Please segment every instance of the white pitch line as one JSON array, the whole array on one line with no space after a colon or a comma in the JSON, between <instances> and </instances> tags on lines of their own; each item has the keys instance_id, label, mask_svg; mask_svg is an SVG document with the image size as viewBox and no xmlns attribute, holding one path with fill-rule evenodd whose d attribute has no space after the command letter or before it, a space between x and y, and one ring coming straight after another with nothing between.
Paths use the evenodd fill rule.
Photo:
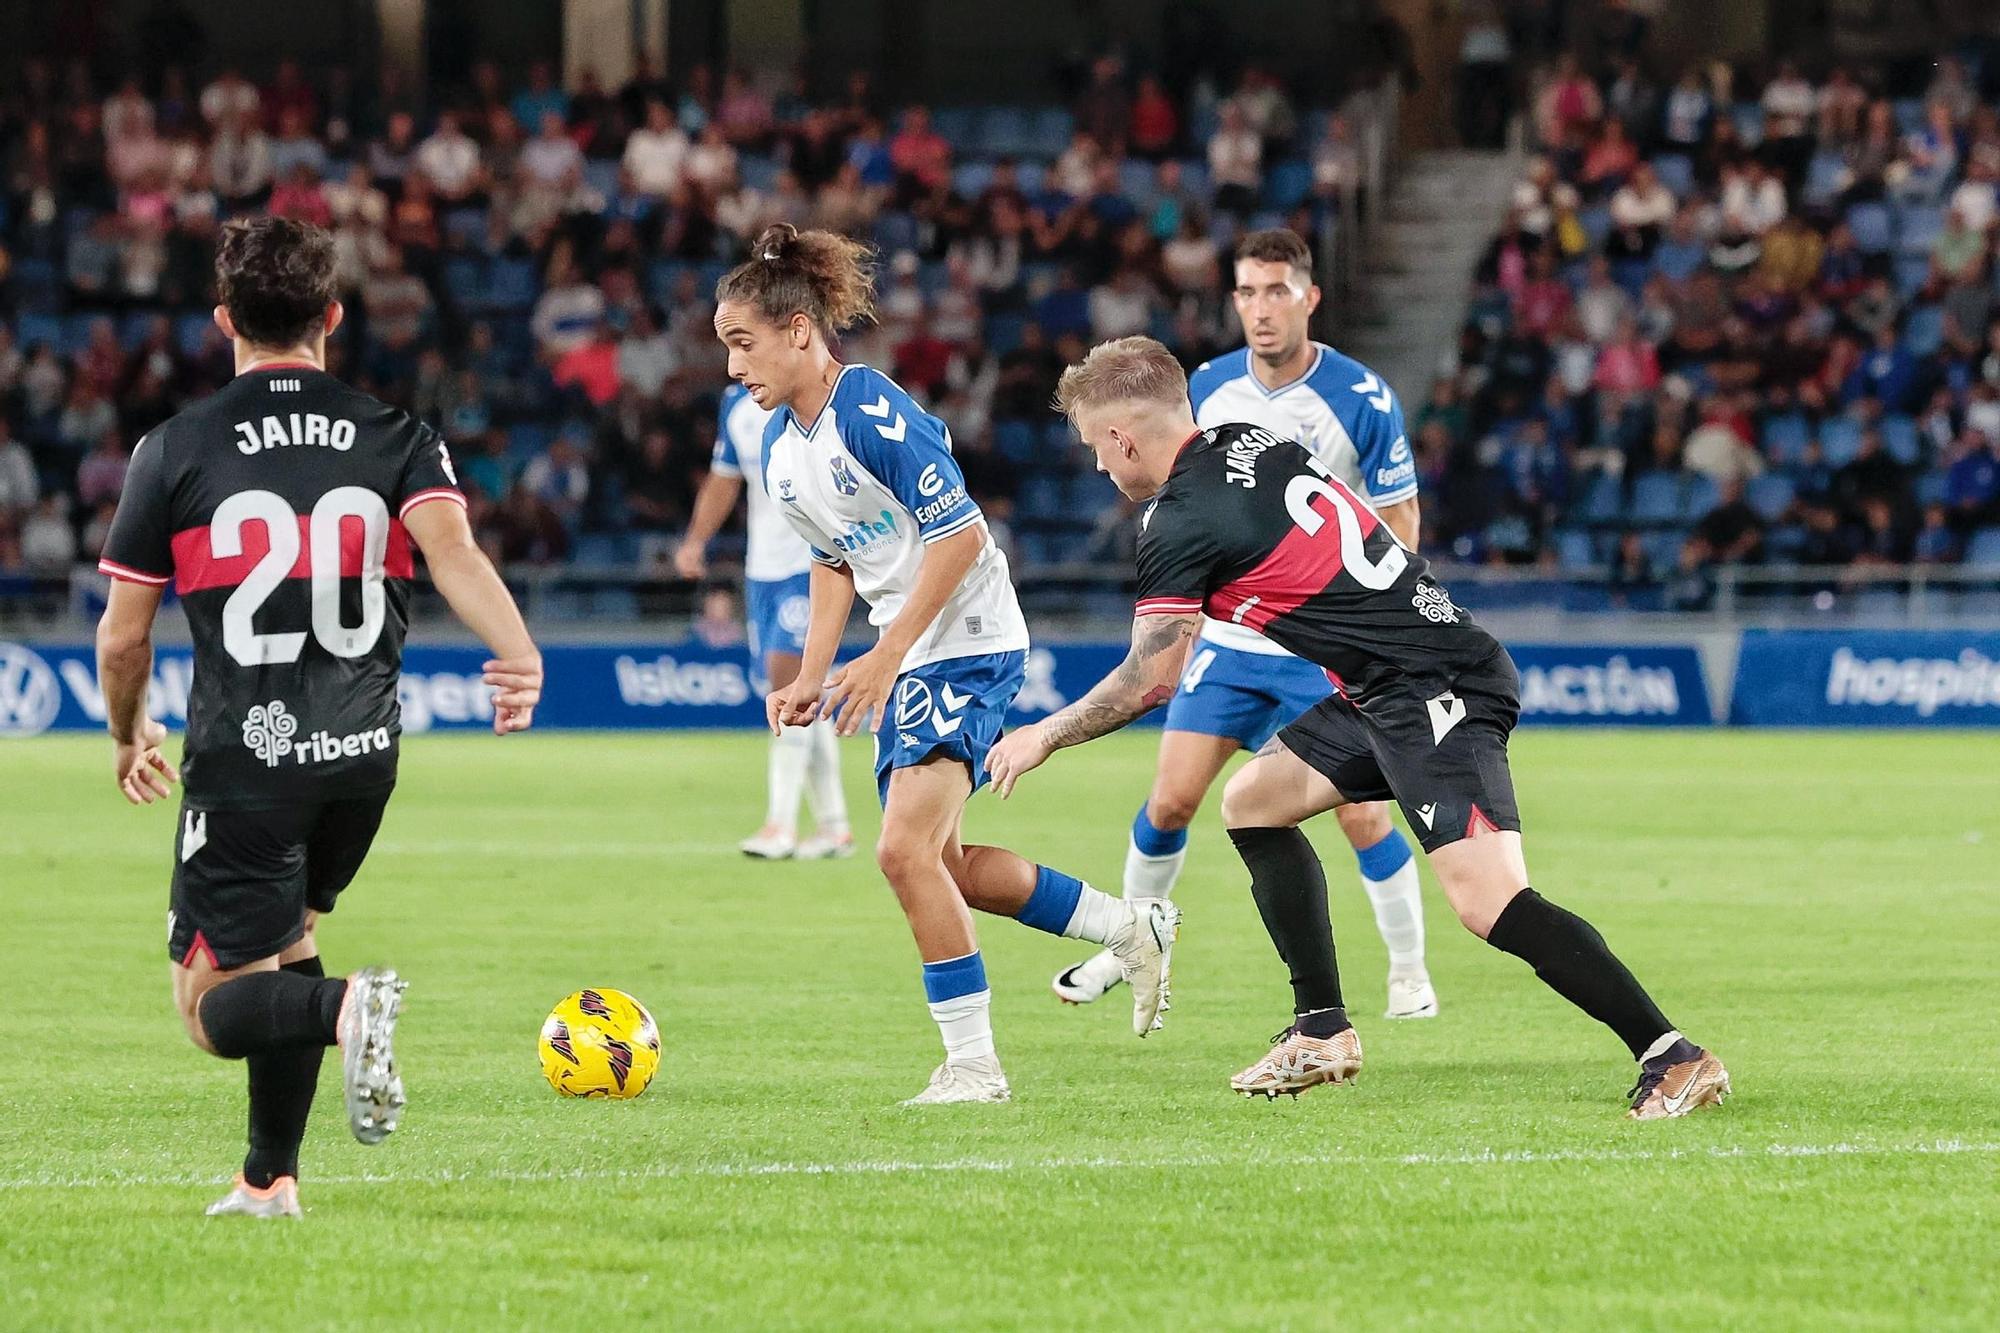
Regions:
<instances>
[{"instance_id":1,"label":"white pitch line","mask_svg":"<svg viewBox=\"0 0 2000 1333\"><path fill-rule=\"evenodd\" d=\"M1172 1170L1380 1166L1462 1166L1778 1160L1860 1156L1988 1156L2000 1154L2000 1143L1950 1139L1898 1144L1851 1143L1739 1145L1657 1149L1556 1150L1489 1150L1462 1153L1361 1155L1321 1154L1257 1157L1198 1155L1146 1157L1089 1156L1017 1160L964 1158L932 1162L894 1160L830 1162L794 1161L676 1164L628 1169L450 1170L402 1174L376 1173L312 1176L310 1184L410 1184L608 1182L785 1176L865 1176L1101 1170ZM0 1190L221 1185L230 1177L206 1173L61 1175L49 1173L0 1179Z\"/></svg>"}]
</instances>

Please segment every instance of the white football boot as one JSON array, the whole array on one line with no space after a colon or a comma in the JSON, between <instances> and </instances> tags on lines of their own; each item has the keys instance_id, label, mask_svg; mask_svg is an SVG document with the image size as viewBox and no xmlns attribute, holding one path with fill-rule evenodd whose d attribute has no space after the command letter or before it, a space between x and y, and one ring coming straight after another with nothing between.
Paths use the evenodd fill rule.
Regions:
<instances>
[{"instance_id":1,"label":"white football boot","mask_svg":"<svg viewBox=\"0 0 2000 1333\"><path fill-rule=\"evenodd\" d=\"M1388 999L1385 1017L1392 1019L1420 1019L1437 1017L1439 1010L1438 998L1426 972L1416 972L1406 975L1391 975L1388 982Z\"/></svg>"},{"instance_id":2,"label":"white football boot","mask_svg":"<svg viewBox=\"0 0 2000 1333\"><path fill-rule=\"evenodd\" d=\"M1011 1090L996 1056L989 1055L960 1061L946 1061L934 1070L928 1085L921 1093L902 1102L903 1107L963 1103L1002 1103L1010 1100Z\"/></svg>"},{"instance_id":3,"label":"white football boot","mask_svg":"<svg viewBox=\"0 0 2000 1333\"><path fill-rule=\"evenodd\" d=\"M791 855L797 860L845 859L852 857L855 851L855 844L851 833L837 838L820 832L799 842Z\"/></svg>"},{"instance_id":4,"label":"white football boot","mask_svg":"<svg viewBox=\"0 0 2000 1333\"><path fill-rule=\"evenodd\" d=\"M1093 1002L1125 980L1118 957L1108 948L1087 959L1064 969L1054 977L1051 986L1056 996L1066 1004L1081 1005Z\"/></svg>"},{"instance_id":5,"label":"white football boot","mask_svg":"<svg viewBox=\"0 0 2000 1333\"><path fill-rule=\"evenodd\" d=\"M793 858L797 850L794 836L774 827L767 826L751 837L739 842L739 849L744 855L761 860L780 860Z\"/></svg>"},{"instance_id":6,"label":"white football boot","mask_svg":"<svg viewBox=\"0 0 2000 1333\"><path fill-rule=\"evenodd\" d=\"M351 975L337 1022L337 1033L341 1056L345 1102L353 1135L364 1144L378 1144L395 1130L406 1101L393 1049L393 1035L406 983L392 970L372 966Z\"/></svg>"},{"instance_id":7,"label":"white football boot","mask_svg":"<svg viewBox=\"0 0 2000 1333\"><path fill-rule=\"evenodd\" d=\"M1161 1015L1170 1005L1170 980L1171 958L1181 919L1181 910L1168 899L1124 899L1132 911L1107 944L1120 966L1121 975L1133 991L1133 1031L1142 1038L1163 1025Z\"/></svg>"},{"instance_id":8,"label":"white football boot","mask_svg":"<svg viewBox=\"0 0 2000 1333\"><path fill-rule=\"evenodd\" d=\"M261 1219L302 1219L295 1178L288 1176L276 1178L269 1187L260 1190L249 1186L240 1172L230 1192L206 1208L205 1216L241 1215Z\"/></svg>"}]
</instances>

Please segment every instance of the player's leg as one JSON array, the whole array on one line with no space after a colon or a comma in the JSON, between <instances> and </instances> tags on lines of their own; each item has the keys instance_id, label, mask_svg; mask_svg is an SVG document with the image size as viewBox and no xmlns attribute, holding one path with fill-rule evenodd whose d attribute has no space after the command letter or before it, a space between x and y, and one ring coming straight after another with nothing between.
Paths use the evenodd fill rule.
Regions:
<instances>
[{"instance_id":1,"label":"player's leg","mask_svg":"<svg viewBox=\"0 0 2000 1333\"><path fill-rule=\"evenodd\" d=\"M809 750L805 773L806 798L815 816L815 833L800 841L793 854L800 859L845 858L853 854L854 844L842 780L838 742L831 720L824 719L798 730L808 738ZM774 655L768 669L775 683L782 671L784 684L796 677L800 657L787 654L784 661Z\"/></svg>"},{"instance_id":2,"label":"player's leg","mask_svg":"<svg viewBox=\"0 0 2000 1333\"><path fill-rule=\"evenodd\" d=\"M918 946L927 1000L947 1057L912 1104L1007 1100L1010 1094L995 1051L990 1016L990 995L969 909L947 869L944 853L972 784L966 765L943 755L888 770L885 778L884 811L876 849L877 865L896 896Z\"/></svg>"},{"instance_id":3,"label":"player's leg","mask_svg":"<svg viewBox=\"0 0 2000 1333\"><path fill-rule=\"evenodd\" d=\"M1362 1056L1359 1040L1345 1011L1328 908L1325 870L1300 824L1314 815L1341 806L1348 799L1330 776L1289 747L1291 735L1318 715L1317 709L1269 743L1227 782L1223 797L1223 819L1231 839L1250 872L1252 894L1271 939L1289 972L1293 993L1293 1022L1274 1042L1271 1052L1232 1079L1232 1087L1246 1095L1298 1094L1315 1084L1349 1081L1359 1072ZM1377 777L1362 771L1350 743L1335 770L1355 772L1357 789L1368 790Z\"/></svg>"},{"instance_id":4,"label":"player's leg","mask_svg":"<svg viewBox=\"0 0 2000 1333\"><path fill-rule=\"evenodd\" d=\"M807 728L785 728L767 743L767 810L758 832L738 845L742 853L755 859L789 859L796 850L796 819L812 756L812 739ZM763 678L756 683L765 693L791 683L800 667L801 639L785 629L783 611L790 595L791 581L745 580L746 626L752 663Z\"/></svg>"},{"instance_id":5,"label":"player's leg","mask_svg":"<svg viewBox=\"0 0 2000 1333\"><path fill-rule=\"evenodd\" d=\"M1186 856L1187 830L1218 773L1240 746L1237 739L1200 732L1169 729L1163 734L1152 789L1133 821L1124 865L1123 896L1128 902L1163 901L1171 896ZM1057 973L1051 989L1065 1004L1092 1003L1124 980L1124 970L1115 952L1106 949Z\"/></svg>"},{"instance_id":6,"label":"player's leg","mask_svg":"<svg viewBox=\"0 0 2000 1333\"><path fill-rule=\"evenodd\" d=\"M1391 773L1446 897L1465 926L1488 943L1527 962L1550 989L1614 1031L1642 1065L1632 1113L1640 1119L1676 1115L1722 1099L1729 1077L1719 1061L1681 1036L1591 923L1540 896L1530 885L1520 834L1520 820L1507 755L1507 742L1517 711L1514 671L1504 660L1455 680L1450 690L1399 715L1384 714L1380 761Z\"/></svg>"},{"instance_id":7,"label":"player's leg","mask_svg":"<svg viewBox=\"0 0 2000 1333\"><path fill-rule=\"evenodd\" d=\"M1438 1000L1426 968L1423 908L1415 853L1391 819L1388 802L1368 802L1343 805L1335 812L1344 835L1355 850L1363 886L1371 905L1378 930L1389 955L1387 1018L1396 1019L1430 1018L1438 1014Z\"/></svg>"}]
</instances>

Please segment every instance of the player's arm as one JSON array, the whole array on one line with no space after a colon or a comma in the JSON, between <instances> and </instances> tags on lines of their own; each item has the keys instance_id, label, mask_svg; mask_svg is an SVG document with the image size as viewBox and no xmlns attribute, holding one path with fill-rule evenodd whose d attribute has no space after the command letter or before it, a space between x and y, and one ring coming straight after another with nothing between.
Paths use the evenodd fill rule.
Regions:
<instances>
[{"instance_id":1,"label":"player's arm","mask_svg":"<svg viewBox=\"0 0 2000 1333\"><path fill-rule=\"evenodd\" d=\"M1084 696L1044 720L1009 733L988 753L988 769L1000 797L1008 797L1018 777L1043 763L1055 750L1077 745L1121 728L1171 698L1200 625L1198 611L1139 614L1134 621L1131 645L1124 660Z\"/></svg>"},{"instance_id":2,"label":"player's arm","mask_svg":"<svg viewBox=\"0 0 2000 1333\"><path fill-rule=\"evenodd\" d=\"M809 726L822 711L822 695L850 615L856 593L852 573L848 566L823 558L816 551L809 574L809 618L799 670L792 683L767 695L767 720L775 736L785 726Z\"/></svg>"},{"instance_id":3,"label":"player's arm","mask_svg":"<svg viewBox=\"0 0 2000 1333\"><path fill-rule=\"evenodd\" d=\"M712 467L698 489L689 523L673 559L676 570L685 579L698 580L706 575L706 549L733 510L744 484L742 477Z\"/></svg>"},{"instance_id":4,"label":"player's arm","mask_svg":"<svg viewBox=\"0 0 2000 1333\"><path fill-rule=\"evenodd\" d=\"M884 628L876 645L828 678L824 708L834 720L837 733L844 736L877 726L905 656L928 630L975 563L987 538L983 522L974 522L926 545L914 585L895 619Z\"/></svg>"},{"instance_id":5,"label":"player's arm","mask_svg":"<svg viewBox=\"0 0 2000 1333\"><path fill-rule=\"evenodd\" d=\"M114 773L121 791L132 804L147 804L170 796L170 784L179 780L179 774L158 748L167 735L165 727L147 716L146 696L153 663L152 629L165 587L113 578L106 610L98 625L96 640L99 679L105 704L107 725L115 745Z\"/></svg>"},{"instance_id":6,"label":"player's arm","mask_svg":"<svg viewBox=\"0 0 2000 1333\"><path fill-rule=\"evenodd\" d=\"M408 507L403 517L405 528L424 556L433 581L457 617L482 640L495 657L484 664L483 682L494 690L494 731L500 735L529 728L543 682L542 658L507 588L473 536L463 506L439 498Z\"/></svg>"},{"instance_id":7,"label":"player's arm","mask_svg":"<svg viewBox=\"0 0 2000 1333\"><path fill-rule=\"evenodd\" d=\"M1404 546L1413 552L1418 548L1421 524L1419 500L1413 495L1403 500L1376 508L1377 515Z\"/></svg>"}]
</instances>

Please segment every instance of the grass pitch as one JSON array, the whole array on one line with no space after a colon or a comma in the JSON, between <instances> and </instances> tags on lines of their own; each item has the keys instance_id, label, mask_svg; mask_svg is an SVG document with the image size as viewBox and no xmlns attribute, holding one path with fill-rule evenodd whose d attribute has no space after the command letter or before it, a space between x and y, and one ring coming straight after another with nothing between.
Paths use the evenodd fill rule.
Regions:
<instances>
[{"instance_id":1,"label":"grass pitch","mask_svg":"<svg viewBox=\"0 0 2000 1333\"><path fill-rule=\"evenodd\" d=\"M987 918L980 923L1013 1105L901 1111L939 1056L907 934L871 863L751 865L732 850L761 813L763 741L751 735L418 737L374 856L321 935L332 968L390 962L412 980L400 1041L412 1101L401 1132L374 1151L347 1138L329 1060L304 1157L302 1226L200 1216L241 1158L243 1069L194 1052L170 1010L163 942L173 809L128 810L111 787L106 741L0 742L0 1326L34 1328L275 1326L1045 1328L1995 1327L2000 1311L2000 1077L1994 1070L2000 931L2000 771L1988 736L1540 733L1517 737L1516 766L1536 887L1593 919L1681 1025L1728 1060L1738 1093L1721 1112L1643 1126L1619 1118L1631 1068L1619 1044L1431 905L1431 962L1444 1016L1411 1025L1380 1021L1385 959L1335 827L1322 827L1348 997L1369 1056L1360 1084L1272 1104L1235 1099L1225 1083L1286 1020L1288 992L1212 810L1196 823L1170 1026L1137 1042L1124 998L1079 1011L1057 1005L1046 981L1081 948ZM979 797L967 830L1115 887L1128 819L1150 780L1153 737L1135 734L1060 755L1007 804ZM562 1101L538 1077L533 1038L550 1004L592 983L630 989L661 1021L666 1054L653 1090L630 1104ZM864 845L874 822L864 743L846 753Z\"/></svg>"}]
</instances>

